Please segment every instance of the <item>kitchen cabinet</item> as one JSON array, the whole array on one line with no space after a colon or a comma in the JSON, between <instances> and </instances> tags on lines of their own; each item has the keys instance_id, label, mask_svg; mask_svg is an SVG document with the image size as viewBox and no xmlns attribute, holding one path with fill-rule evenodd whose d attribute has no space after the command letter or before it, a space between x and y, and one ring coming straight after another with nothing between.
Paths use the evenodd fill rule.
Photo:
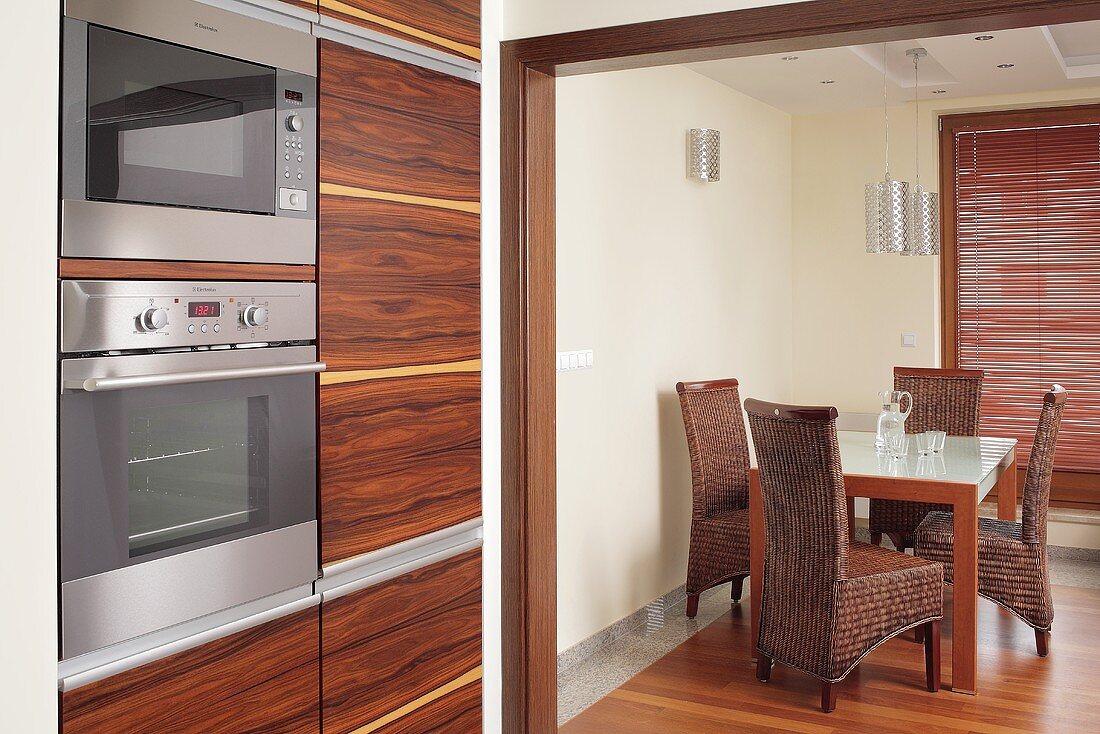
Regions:
<instances>
[{"instance_id":1,"label":"kitchen cabinet","mask_svg":"<svg viewBox=\"0 0 1100 734\"><path fill-rule=\"evenodd\" d=\"M329 369L320 379L321 461L320 507L322 564L329 565L480 516L480 88L476 83L325 40L320 44L319 349Z\"/></svg>"},{"instance_id":2,"label":"kitchen cabinet","mask_svg":"<svg viewBox=\"0 0 1100 734\"><path fill-rule=\"evenodd\" d=\"M318 734L320 730L319 707L318 606L300 611L61 694L62 734L148 734L168 732L175 734Z\"/></svg>"},{"instance_id":3,"label":"kitchen cabinet","mask_svg":"<svg viewBox=\"0 0 1100 734\"><path fill-rule=\"evenodd\" d=\"M475 61L480 61L480 0L320 0L320 10L322 15L396 37L409 42Z\"/></svg>"},{"instance_id":4,"label":"kitchen cabinet","mask_svg":"<svg viewBox=\"0 0 1100 734\"><path fill-rule=\"evenodd\" d=\"M325 734L347 734L361 728L391 734L410 734L433 731L472 732L481 730L481 551L475 549L424 567L385 582L329 600L327 595L321 609L322 703Z\"/></svg>"}]
</instances>

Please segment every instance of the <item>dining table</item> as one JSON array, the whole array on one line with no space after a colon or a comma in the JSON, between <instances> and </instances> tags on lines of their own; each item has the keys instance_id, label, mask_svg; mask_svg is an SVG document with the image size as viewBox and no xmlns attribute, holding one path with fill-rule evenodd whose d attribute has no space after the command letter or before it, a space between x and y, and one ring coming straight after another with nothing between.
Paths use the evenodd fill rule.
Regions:
<instances>
[{"instance_id":1,"label":"dining table","mask_svg":"<svg viewBox=\"0 0 1100 734\"><path fill-rule=\"evenodd\" d=\"M908 453L896 459L875 448L875 432L837 431L847 504L848 538L854 538L855 528L854 506L856 497L939 503L952 506L954 524L951 683L953 693L977 694L978 517L980 503L995 489L997 497L998 518L1015 522L1017 506L1017 480L1016 439L991 437L947 436L942 451L928 456L918 455L916 441L909 441ZM750 472L750 545L752 656L756 655L762 592L758 580L763 578L765 531L759 475L754 457Z\"/></svg>"}]
</instances>

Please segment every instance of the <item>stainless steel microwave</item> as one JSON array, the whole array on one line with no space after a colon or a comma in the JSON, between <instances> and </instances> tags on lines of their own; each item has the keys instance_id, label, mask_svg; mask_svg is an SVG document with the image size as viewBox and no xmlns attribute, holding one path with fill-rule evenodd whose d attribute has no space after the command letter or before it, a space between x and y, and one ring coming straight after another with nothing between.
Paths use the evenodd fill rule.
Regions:
<instances>
[{"instance_id":1,"label":"stainless steel microwave","mask_svg":"<svg viewBox=\"0 0 1100 734\"><path fill-rule=\"evenodd\" d=\"M63 32L62 167L62 256L77 257L311 264L316 262L317 94L317 42L310 34L189 0L66 0Z\"/></svg>"}]
</instances>

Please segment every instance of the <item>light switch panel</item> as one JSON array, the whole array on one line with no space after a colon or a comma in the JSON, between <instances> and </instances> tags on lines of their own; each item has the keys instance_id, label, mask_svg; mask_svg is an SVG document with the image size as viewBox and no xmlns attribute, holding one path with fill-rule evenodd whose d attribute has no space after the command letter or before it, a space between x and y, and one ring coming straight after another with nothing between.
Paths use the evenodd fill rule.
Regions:
<instances>
[{"instance_id":1,"label":"light switch panel","mask_svg":"<svg viewBox=\"0 0 1100 734\"><path fill-rule=\"evenodd\" d=\"M577 350L557 353L557 367L558 371L570 371L582 369L588 369L594 366L594 351L590 349L588 350Z\"/></svg>"},{"instance_id":2,"label":"light switch panel","mask_svg":"<svg viewBox=\"0 0 1100 734\"><path fill-rule=\"evenodd\" d=\"M915 348L917 345L916 334L912 333L901 333L901 343L902 347L911 348Z\"/></svg>"}]
</instances>

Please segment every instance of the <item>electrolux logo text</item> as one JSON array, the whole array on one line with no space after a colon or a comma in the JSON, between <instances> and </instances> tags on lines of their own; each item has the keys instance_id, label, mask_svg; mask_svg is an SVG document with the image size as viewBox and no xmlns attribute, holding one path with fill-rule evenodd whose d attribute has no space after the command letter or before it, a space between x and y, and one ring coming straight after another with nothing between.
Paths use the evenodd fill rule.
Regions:
<instances>
[{"instance_id":1,"label":"electrolux logo text","mask_svg":"<svg viewBox=\"0 0 1100 734\"><path fill-rule=\"evenodd\" d=\"M200 22L196 21L194 23L194 27L204 30L216 33L218 29L214 27L206 25Z\"/></svg>"}]
</instances>

